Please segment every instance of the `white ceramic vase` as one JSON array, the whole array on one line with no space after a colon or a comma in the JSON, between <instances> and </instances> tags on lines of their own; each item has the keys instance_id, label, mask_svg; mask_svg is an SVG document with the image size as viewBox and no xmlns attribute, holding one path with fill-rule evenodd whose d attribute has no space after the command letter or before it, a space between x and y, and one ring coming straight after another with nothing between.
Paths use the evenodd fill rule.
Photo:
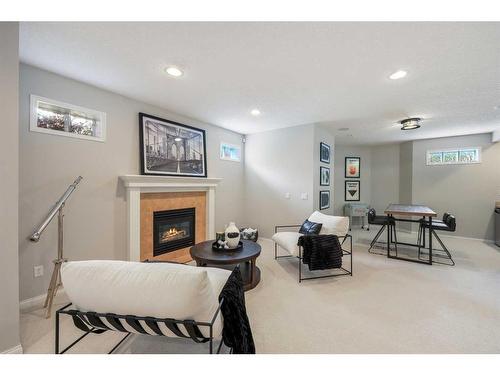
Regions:
<instances>
[{"instance_id":1,"label":"white ceramic vase","mask_svg":"<svg viewBox=\"0 0 500 375\"><path fill-rule=\"evenodd\" d=\"M238 246L240 239L240 233L234 222L230 222L226 229L225 230L225 239L227 243L230 248L234 248Z\"/></svg>"}]
</instances>

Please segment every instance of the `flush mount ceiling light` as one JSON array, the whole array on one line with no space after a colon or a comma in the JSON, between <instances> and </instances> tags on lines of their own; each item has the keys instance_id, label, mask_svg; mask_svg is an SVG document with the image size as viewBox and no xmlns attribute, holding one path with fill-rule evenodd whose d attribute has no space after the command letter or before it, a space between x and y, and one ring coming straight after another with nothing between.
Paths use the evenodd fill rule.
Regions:
<instances>
[{"instance_id":1,"label":"flush mount ceiling light","mask_svg":"<svg viewBox=\"0 0 500 375\"><path fill-rule=\"evenodd\" d=\"M165 72L169 75L175 77L179 77L183 75L183 73L178 67L174 66L169 66L165 68Z\"/></svg>"},{"instance_id":2,"label":"flush mount ceiling light","mask_svg":"<svg viewBox=\"0 0 500 375\"><path fill-rule=\"evenodd\" d=\"M401 126L402 124L401 130L413 130L421 127L420 122L423 119L419 118L410 118L402 120L400 122Z\"/></svg>"},{"instance_id":3,"label":"flush mount ceiling light","mask_svg":"<svg viewBox=\"0 0 500 375\"><path fill-rule=\"evenodd\" d=\"M180 142L182 139L178 137L174 139L176 142Z\"/></svg>"},{"instance_id":4,"label":"flush mount ceiling light","mask_svg":"<svg viewBox=\"0 0 500 375\"><path fill-rule=\"evenodd\" d=\"M251 115L255 116L259 116L261 113L259 109L252 109L250 113L251 113Z\"/></svg>"},{"instance_id":5,"label":"flush mount ceiling light","mask_svg":"<svg viewBox=\"0 0 500 375\"><path fill-rule=\"evenodd\" d=\"M398 70L389 76L390 79L395 80L403 78L407 75L407 71L402 70Z\"/></svg>"}]
</instances>

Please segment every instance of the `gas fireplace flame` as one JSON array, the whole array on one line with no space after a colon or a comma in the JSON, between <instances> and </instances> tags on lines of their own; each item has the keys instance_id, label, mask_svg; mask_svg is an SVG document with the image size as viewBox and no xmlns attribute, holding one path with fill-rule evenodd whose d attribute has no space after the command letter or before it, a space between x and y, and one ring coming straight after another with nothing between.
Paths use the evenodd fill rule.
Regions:
<instances>
[{"instance_id":1,"label":"gas fireplace flame","mask_svg":"<svg viewBox=\"0 0 500 375\"><path fill-rule=\"evenodd\" d=\"M162 242L171 240L185 237L187 234L185 230L179 230L176 228L170 228L170 229L163 231L161 238Z\"/></svg>"}]
</instances>

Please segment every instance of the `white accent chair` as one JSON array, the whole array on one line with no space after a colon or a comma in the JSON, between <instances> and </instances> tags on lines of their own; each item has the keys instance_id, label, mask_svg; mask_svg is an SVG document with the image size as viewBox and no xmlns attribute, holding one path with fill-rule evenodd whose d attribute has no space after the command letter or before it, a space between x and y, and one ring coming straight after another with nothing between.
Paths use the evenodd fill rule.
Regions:
<instances>
[{"instance_id":1,"label":"white accent chair","mask_svg":"<svg viewBox=\"0 0 500 375\"><path fill-rule=\"evenodd\" d=\"M61 276L65 291L71 303L58 311L56 317L56 354L63 353L81 339L79 339L64 350L59 351L59 319L61 313L73 316L75 325L88 333L99 333L104 330L113 330L130 333L160 336L191 338L196 342L209 344L209 352L213 352L213 340L222 337L223 320L220 312L221 304L218 299L219 295L232 271L208 267L196 267L182 264L166 263L146 263L106 260L93 260L91 261L75 261L64 263L61 270ZM120 345L121 341L114 347L112 352ZM66 309L73 304L73 310Z\"/></svg>"},{"instance_id":2,"label":"white accent chair","mask_svg":"<svg viewBox=\"0 0 500 375\"><path fill-rule=\"evenodd\" d=\"M302 255L302 250L298 243L299 238L304 235L298 232L302 224L286 225L279 225L275 226L275 232L271 239L275 242L275 259L293 257L297 257L299 261L299 283L303 280L330 277L344 275L348 274L352 276L352 237L348 234L349 230L349 217L327 215L315 210L309 217L308 220L315 223L321 223L322 225L319 235L337 235L342 245L348 240L350 241L350 246L349 250L342 249L344 254L350 255L350 271L343 268L346 273L313 277L303 278L301 269ZM286 251L288 255L278 255L278 247ZM292 227L297 230L291 231Z\"/></svg>"}]
</instances>

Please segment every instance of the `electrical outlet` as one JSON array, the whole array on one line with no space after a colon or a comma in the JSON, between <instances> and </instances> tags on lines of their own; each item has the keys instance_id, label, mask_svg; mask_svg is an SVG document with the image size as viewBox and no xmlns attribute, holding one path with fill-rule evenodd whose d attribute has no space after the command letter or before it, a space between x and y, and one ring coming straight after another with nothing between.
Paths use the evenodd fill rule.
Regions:
<instances>
[{"instance_id":1,"label":"electrical outlet","mask_svg":"<svg viewBox=\"0 0 500 375\"><path fill-rule=\"evenodd\" d=\"M39 266L34 266L34 276L35 278L43 276L44 272L44 268L43 265L37 265Z\"/></svg>"},{"instance_id":2,"label":"electrical outlet","mask_svg":"<svg viewBox=\"0 0 500 375\"><path fill-rule=\"evenodd\" d=\"M287 191L284 195L285 199L290 199L291 198L291 194L288 192Z\"/></svg>"},{"instance_id":3,"label":"electrical outlet","mask_svg":"<svg viewBox=\"0 0 500 375\"><path fill-rule=\"evenodd\" d=\"M308 193L304 192L302 193L301 194L301 199L303 200L307 200L308 198Z\"/></svg>"}]
</instances>

